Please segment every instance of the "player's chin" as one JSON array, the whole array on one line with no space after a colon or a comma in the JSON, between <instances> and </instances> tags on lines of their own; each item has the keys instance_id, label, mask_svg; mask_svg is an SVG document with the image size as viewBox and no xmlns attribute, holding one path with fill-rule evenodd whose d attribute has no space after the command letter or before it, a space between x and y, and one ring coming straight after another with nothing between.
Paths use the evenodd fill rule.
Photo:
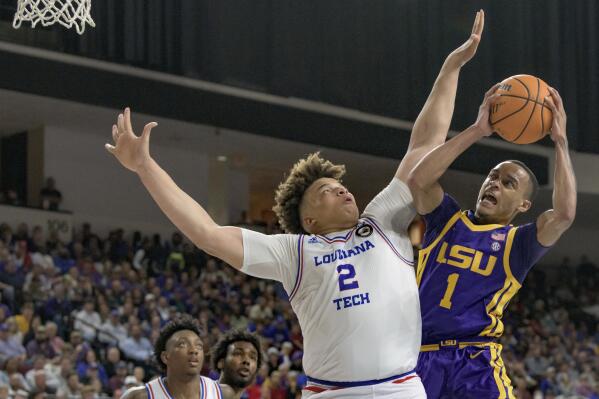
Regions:
<instances>
[{"instance_id":1,"label":"player's chin","mask_svg":"<svg viewBox=\"0 0 599 399\"><path fill-rule=\"evenodd\" d=\"M189 375L193 375L198 374L201 372L202 366L201 364L193 363L188 363L185 368L185 373Z\"/></svg>"},{"instance_id":2,"label":"player's chin","mask_svg":"<svg viewBox=\"0 0 599 399\"><path fill-rule=\"evenodd\" d=\"M253 381L256 375L257 374L245 374L235 373L232 383L237 387L246 387L250 385Z\"/></svg>"},{"instance_id":3,"label":"player's chin","mask_svg":"<svg viewBox=\"0 0 599 399\"><path fill-rule=\"evenodd\" d=\"M479 203L476 208L476 215L488 217L493 215L495 210L494 208L485 206L483 205L479 202Z\"/></svg>"}]
</instances>

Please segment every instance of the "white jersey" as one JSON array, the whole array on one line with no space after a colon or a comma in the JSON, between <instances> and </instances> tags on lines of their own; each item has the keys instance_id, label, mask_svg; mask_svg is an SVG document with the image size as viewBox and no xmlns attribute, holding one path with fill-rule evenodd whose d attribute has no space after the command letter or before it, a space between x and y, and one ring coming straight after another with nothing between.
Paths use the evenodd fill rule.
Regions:
<instances>
[{"instance_id":1,"label":"white jersey","mask_svg":"<svg viewBox=\"0 0 599 399\"><path fill-rule=\"evenodd\" d=\"M148 399L175 399L169 392L164 382L164 377L158 377L145 384ZM199 399L222 399L222 393L218 382L206 377L199 376L200 388L200 394Z\"/></svg>"},{"instance_id":2,"label":"white jersey","mask_svg":"<svg viewBox=\"0 0 599 399\"><path fill-rule=\"evenodd\" d=\"M410 190L396 177L367 207L355 228L326 236L284 234L268 236L247 230L243 230L244 258L242 271L251 275L280 281L289 295L291 304L298 318L304 337L304 369L311 382L333 385L337 382L365 382L385 379L411 371L415 368L419 352L421 336L421 323L418 290L415 277L412 246L407 233L407 228L415 215Z\"/></svg>"}]
</instances>

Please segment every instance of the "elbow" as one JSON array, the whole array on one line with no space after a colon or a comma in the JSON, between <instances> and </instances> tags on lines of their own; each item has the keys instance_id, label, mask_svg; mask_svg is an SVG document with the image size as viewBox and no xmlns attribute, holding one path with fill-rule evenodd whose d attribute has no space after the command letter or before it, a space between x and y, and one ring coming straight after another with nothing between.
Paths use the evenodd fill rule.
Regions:
<instances>
[{"instance_id":1,"label":"elbow","mask_svg":"<svg viewBox=\"0 0 599 399\"><path fill-rule=\"evenodd\" d=\"M558 217L559 221L559 224L563 226L564 230L570 227L573 223L575 219L576 215L576 208L577 207L573 206L559 213Z\"/></svg>"},{"instance_id":2,"label":"elbow","mask_svg":"<svg viewBox=\"0 0 599 399\"><path fill-rule=\"evenodd\" d=\"M422 179L420 179L416 170L414 169L408 174L407 183L407 184L409 188L412 192L422 190Z\"/></svg>"}]
</instances>

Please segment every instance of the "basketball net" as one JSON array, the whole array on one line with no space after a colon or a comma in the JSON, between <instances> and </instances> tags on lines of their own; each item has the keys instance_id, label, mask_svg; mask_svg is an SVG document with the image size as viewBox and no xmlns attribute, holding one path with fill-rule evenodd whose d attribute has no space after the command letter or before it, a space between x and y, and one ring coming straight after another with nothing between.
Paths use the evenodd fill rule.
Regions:
<instances>
[{"instance_id":1,"label":"basketball net","mask_svg":"<svg viewBox=\"0 0 599 399\"><path fill-rule=\"evenodd\" d=\"M95 24L90 14L91 8L91 0L18 0L18 8L13 21L13 28L19 28L24 20L30 22L34 28L39 22L43 26L49 26L58 23L68 28L75 27L78 34L83 34L86 27L86 23L95 28Z\"/></svg>"}]
</instances>

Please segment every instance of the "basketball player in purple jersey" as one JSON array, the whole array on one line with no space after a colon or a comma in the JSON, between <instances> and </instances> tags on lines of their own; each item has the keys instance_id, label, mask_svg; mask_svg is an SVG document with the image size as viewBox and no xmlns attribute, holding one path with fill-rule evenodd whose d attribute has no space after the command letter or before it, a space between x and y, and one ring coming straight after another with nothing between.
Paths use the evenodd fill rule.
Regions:
<instances>
[{"instance_id":1,"label":"basketball player in purple jersey","mask_svg":"<svg viewBox=\"0 0 599 399\"><path fill-rule=\"evenodd\" d=\"M503 332L502 315L509 301L519 289L527 273L570 226L575 218L576 206L576 182L569 156L566 129L566 116L559 93L553 87L545 101L554 114L550 135L555 144L555 159L553 208L542 213L536 221L517 227L509 224L516 215L530 209L538 184L532 171L520 161L504 161L492 169L480 189L474 211L463 211L453 198L444 192L438 180L457 157L474 143L493 132L488 120L490 104L497 96L497 85L486 93L475 123L457 136L427 154L411 172L408 180L417 211L425 218L426 230L417 270L423 325L422 347L416 371L421 377L429 399L446 398L514 398L510 381L501 358L502 346L496 342Z\"/></svg>"}]
</instances>

